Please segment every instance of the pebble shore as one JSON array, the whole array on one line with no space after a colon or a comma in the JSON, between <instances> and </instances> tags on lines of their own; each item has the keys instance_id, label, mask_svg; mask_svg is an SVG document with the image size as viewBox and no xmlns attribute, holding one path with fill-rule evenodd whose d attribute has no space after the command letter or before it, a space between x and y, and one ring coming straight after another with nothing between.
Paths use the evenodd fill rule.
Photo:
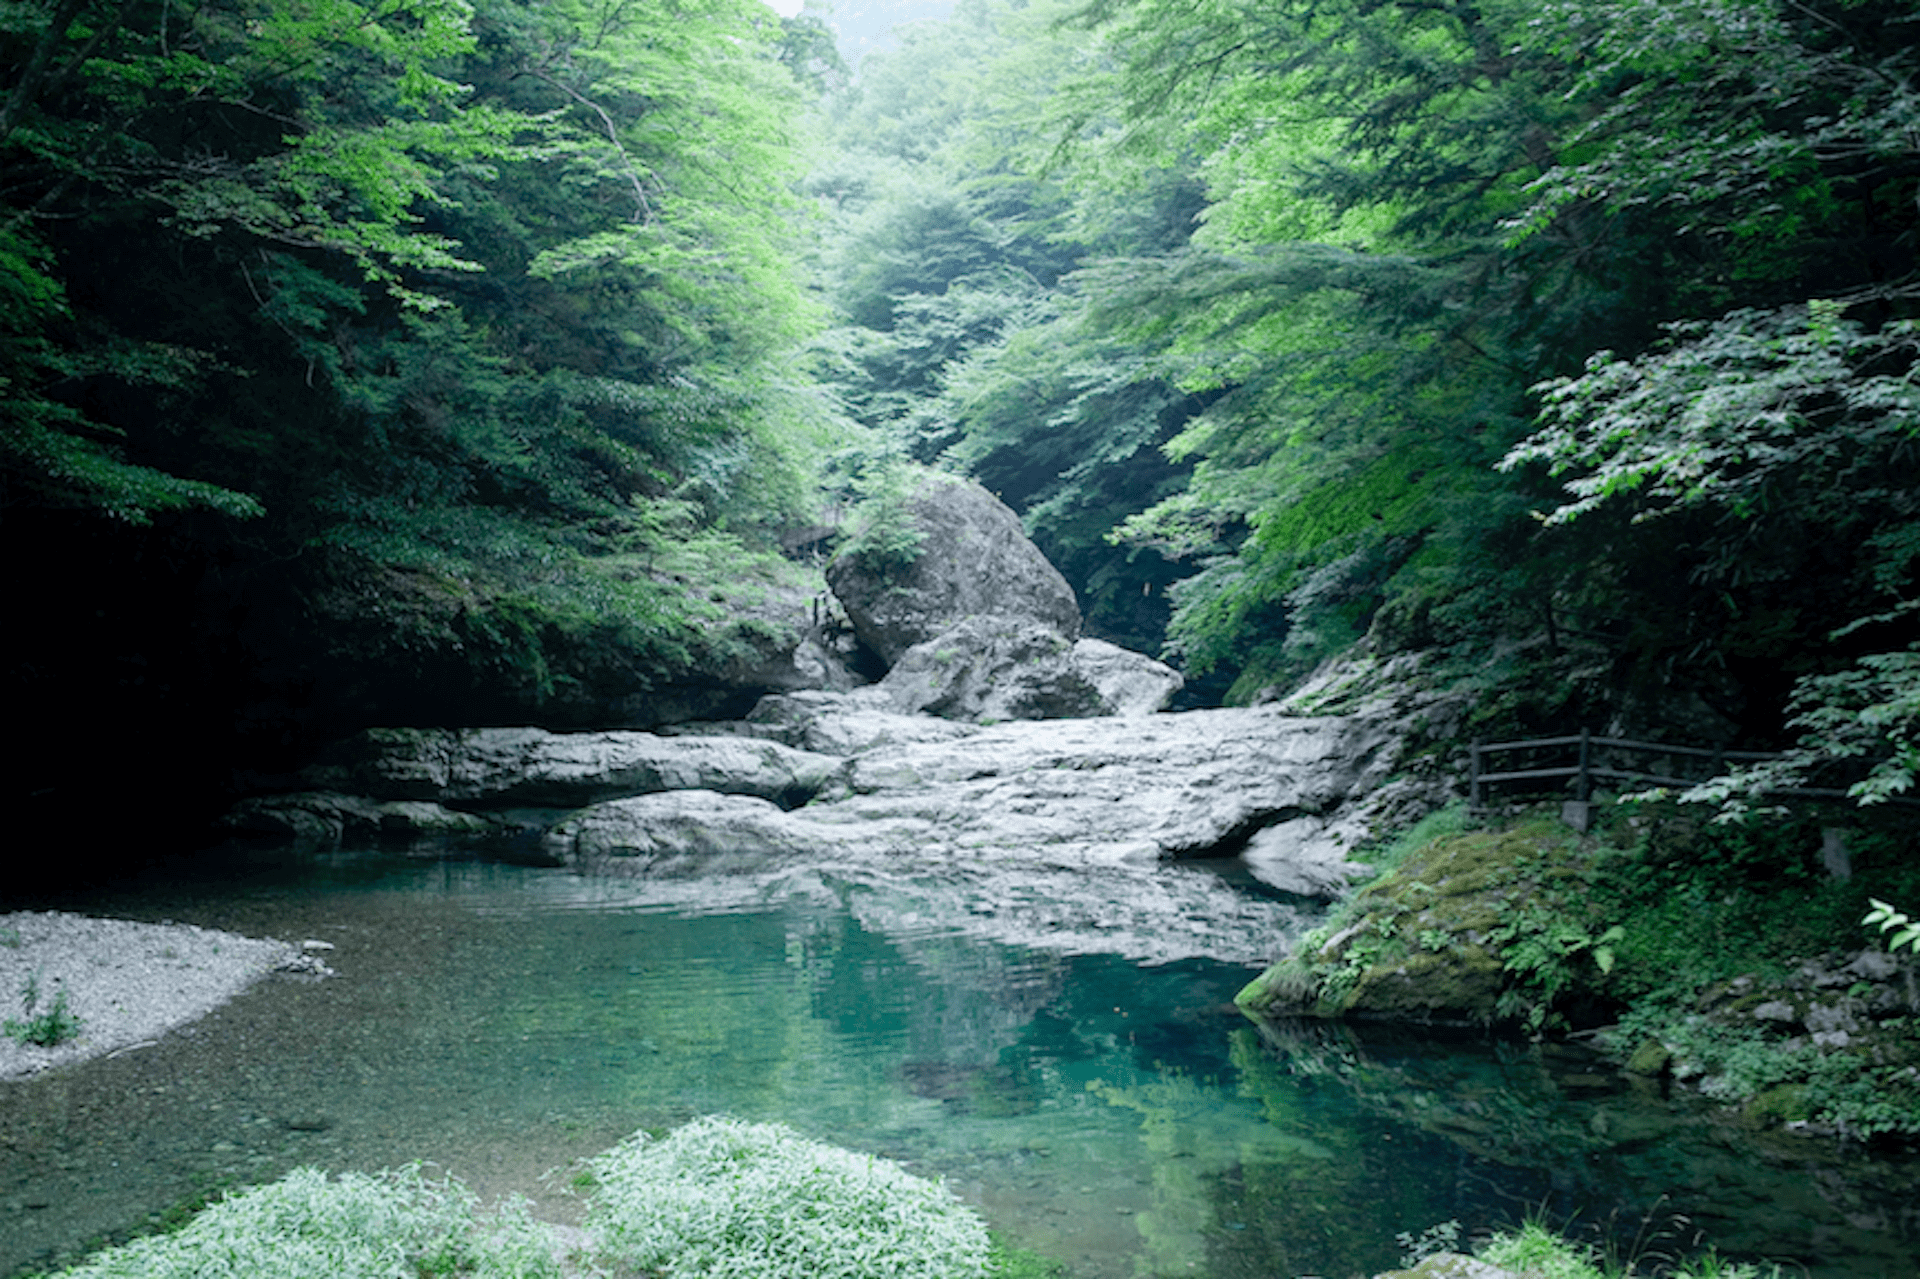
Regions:
<instances>
[{"instance_id":1,"label":"pebble shore","mask_svg":"<svg viewBox=\"0 0 1920 1279\"><path fill-rule=\"evenodd\" d=\"M45 1014L62 995L66 1010L79 1019L78 1038L47 1048L24 1042L13 1033L0 1035L0 1080L14 1079L99 1056L115 1055L151 1046L172 1029L202 1017L272 971L326 975L325 966L298 945L271 939L258 939L185 924L132 922L56 912L0 913L0 1018L11 1033L29 1020L26 997L33 993L36 1013Z\"/></svg>"}]
</instances>

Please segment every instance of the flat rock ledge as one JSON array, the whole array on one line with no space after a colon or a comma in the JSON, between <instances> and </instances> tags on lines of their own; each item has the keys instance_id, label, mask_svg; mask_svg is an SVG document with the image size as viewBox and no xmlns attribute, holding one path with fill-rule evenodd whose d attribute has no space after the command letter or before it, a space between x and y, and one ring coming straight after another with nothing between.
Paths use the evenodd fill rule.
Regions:
<instances>
[{"instance_id":1,"label":"flat rock ledge","mask_svg":"<svg viewBox=\"0 0 1920 1279\"><path fill-rule=\"evenodd\" d=\"M47 1048L24 1042L13 1034L0 1035L0 1080L18 1079L55 1067L150 1046L168 1031L202 1017L273 971L322 976L329 970L297 945L182 924L152 924L53 912L0 913L0 1020L15 1026L29 1020L23 997L30 982L38 1000L34 1012L43 1014L63 995L66 1009L80 1020L78 1038Z\"/></svg>"},{"instance_id":2,"label":"flat rock ledge","mask_svg":"<svg viewBox=\"0 0 1920 1279\"><path fill-rule=\"evenodd\" d=\"M559 735L536 729L374 729L348 741L301 777L305 790L243 801L225 819L229 830L323 844L364 837L429 841L467 836L503 838L586 873L660 877L788 871L805 862L886 872L930 865L1077 868L1239 859L1255 879L1295 899L1336 899L1361 872L1347 852L1368 838L1377 805L1401 754L1401 739L1391 718L1291 716L1273 707L976 723L899 712L883 687L843 693L813 691L764 698L748 719L669 735L627 731Z\"/></svg>"}]
</instances>

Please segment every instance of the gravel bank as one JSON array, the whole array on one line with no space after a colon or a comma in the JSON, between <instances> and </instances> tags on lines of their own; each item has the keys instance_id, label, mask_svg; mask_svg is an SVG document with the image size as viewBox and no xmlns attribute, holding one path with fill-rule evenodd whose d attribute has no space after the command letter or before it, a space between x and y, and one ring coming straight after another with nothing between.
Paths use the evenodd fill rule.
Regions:
<instances>
[{"instance_id":1,"label":"gravel bank","mask_svg":"<svg viewBox=\"0 0 1920 1279\"><path fill-rule=\"evenodd\" d=\"M171 1029L201 1017L272 971L325 975L326 968L296 945L180 924L149 924L60 913L0 913L0 1021L25 1022L24 996L30 982L37 995L36 1013L45 1013L60 994L81 1024L78 1038L51 1048L22 1042L12 1034L0 1035L0 1079L13 1079L56 1066L149 1045Z\"/></svg>"}]
</instances>

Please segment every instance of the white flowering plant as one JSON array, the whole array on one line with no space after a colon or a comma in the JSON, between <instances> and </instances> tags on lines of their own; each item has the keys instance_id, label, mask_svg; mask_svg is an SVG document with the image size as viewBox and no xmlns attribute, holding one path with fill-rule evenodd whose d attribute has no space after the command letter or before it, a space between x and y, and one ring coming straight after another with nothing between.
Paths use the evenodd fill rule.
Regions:
<instances>
[{"instance_id":1,"label":"white flowering plant","mask_svg":"<svg viewBox=\"0 0 1920 1279\"><path fill-rule=\"evenodd\" d=\"M349 1172L333 1177L316 1168L301 1168L272 1183L251 1188L211 1204L176 1232L142 1238L102 1252L60 1275L60 1279L385 1279L411 1279L423 1275L457 1275L479 1279L560 1279L548 1232L528 1216L523 1203L511 1203L485 1222L476 1217L474 1197L457 1180L429 1180L416 1165L369 1175Z\"/></svg>"},{"instance_id":2,"label":"white flowering plant","mask_svg":"<svg viewBox=\"0 0 1920 1279\"><path fill-rule=\"evenodd\" d=\"M639 1134L593 1160L590 1169L596 1185L587 1219L601 1255L638 1271L678 1279L980 1279L988 1273L989 1239L981 1219L940 1184L910 1174L891 1161L810 1141L781 1125L709 1117L693 1121L660 1140Z\"/></svg>"}]
</instances>

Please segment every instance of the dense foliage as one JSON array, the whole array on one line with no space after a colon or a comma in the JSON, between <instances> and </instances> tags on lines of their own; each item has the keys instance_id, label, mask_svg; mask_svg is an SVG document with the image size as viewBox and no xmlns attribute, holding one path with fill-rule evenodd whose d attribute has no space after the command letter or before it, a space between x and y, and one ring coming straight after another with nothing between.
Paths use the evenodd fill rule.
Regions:
<instances>
[{"instance_id":1,"label":"dense foliage","mask_svg":"<svg viewBox=\"0 0 1920 1279\"><path fill-rule=\"evenodd\" d=\"M883 499L903 460L967 471L1009 502L1080 593L1090 632L1176 659L1199 697L1249 698L1357 645L1435 651L1486 686L1486 728L1598 725L1797 751L1781 765L1700 795L1725 801L1793 781L1885 799L1909 786L1916 762L1916 508L1915 9L1908 0L1609 0L1601 5L1200 0L968 0L846 71L821 12L781 21L754 0L545 4L440 0L24 0L1 12L0 503L18 600L65 600L9 634L8 667L23 702L46 724L112 718L150 746L190 718L215 741L195 757L274 768L318 734L373 721L639 723L714 712L794 639L818 577L776 549L819 544L842 503L880 502L839 527L892 546ZM57 749L25 788L55 806L68 794Z\"/></svg>"},{"instance_id":2,"label":"dense foliage","mask_svg":"<svg viewBox=\"0 0 1920 1279\"><path fill-rule=\"evenodd\" d=\"M1920 169L1910 133L1916 64L1913 5L1860 0L1527 5L1100 0L1069 6L980 2L870 62L839 110L841 156L885 156L885 181L836 179L846 263L838 298L852 327L836 377L851 408L912 455L972 471L1012 502L1093 605L1089 624L1136 641L1158 624L1118 606L1171 586L1169 655L1244 698L1368 637L1377 649L1438 648L1477 668L1491 647L1530 654L1488 717L1544 726L1581 719L1771 747L1804 729L1801 754L1749 787L1813 780L1877 798L1904 787L1912 772L1915 525L1915 215Z\"/></svg>"},{"instance_id":3,"label":"dense foliage","mask_svg":"<svg viewBox=\"0 0 1920 1279\"><path fill-rule=\"evenodd\" d=\"M818 316L795 265L808 214L792 189L805 157L804 112L830 62L816 18L781 21L754 0L683 0L667 5L361 0L165 3L47 0L0 13L0 54L10 87L0 108L0 502L17 606L46 600L32 624L10 627L8 665L32 725L111 722L150 750L185 729L207 770L281 763L281 750L365 721L649 722L703 709L669 690L763 660L802 618L806 583L772 553L777 532L809 513L815 461L834 419L790 362ZM72 780L58 750L24 788L57 805Z\"/></svg>"}]
</instances>

